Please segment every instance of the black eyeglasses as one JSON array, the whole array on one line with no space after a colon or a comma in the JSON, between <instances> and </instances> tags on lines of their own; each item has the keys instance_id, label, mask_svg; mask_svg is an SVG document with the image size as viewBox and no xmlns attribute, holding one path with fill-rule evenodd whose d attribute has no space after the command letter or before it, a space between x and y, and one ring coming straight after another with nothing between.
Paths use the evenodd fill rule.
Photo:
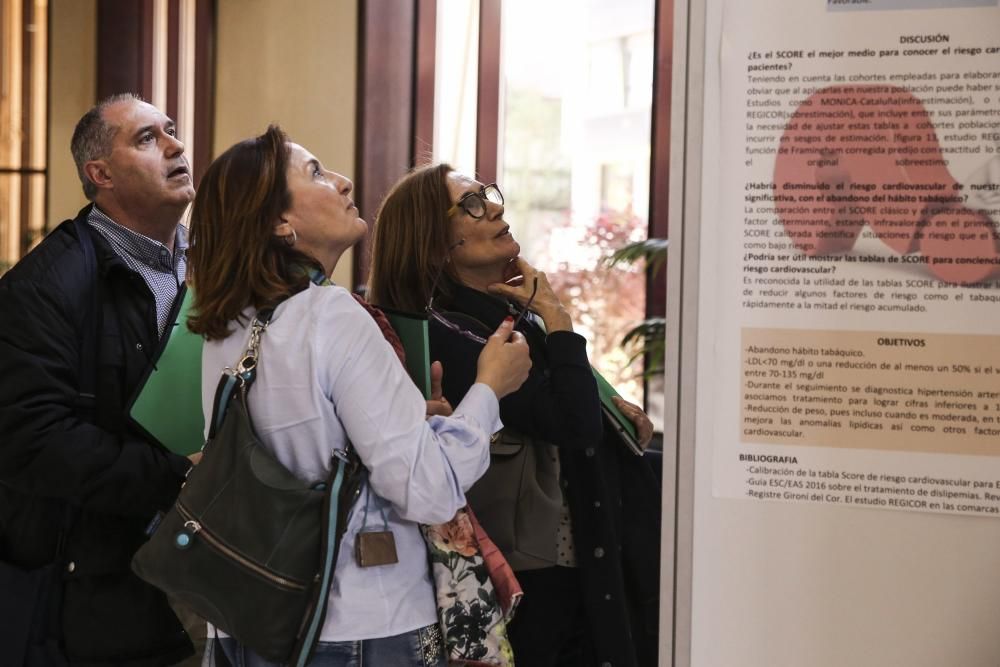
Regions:
<instances>
[{"instance_id":1,"label":"black eyeglasses","mask_svg":"<svg viewBox=\"0 0 1000 667\"><path fill-rule=\"evenodd\" d=\"M433 307L436 289L444 269L444 264L439 269L432 284L429 301L425 309L427 315L454 333L480 344L486 345L487 339L458 325ZM512 330L515 330L528 311L537 293L538 278L534 277L531 295L514 322Z\"/></svg>"},{"instance_id":2,"label":"black eyeglasses","mask_svg":"<svg viewBox=\"0 0 1000 667\"><path fill-rule=\"evenodd\" d=\"M447 214L450 218L460 208L463 210L471 217L478 220L484 217L486 213L486 205L487 201L492 202L499 205L503 205L504 199L500 190L496 183L492 183L482 187L478 192L469 192L465 194L453 205L448 209Z\"/></svg>"}]
</instances>

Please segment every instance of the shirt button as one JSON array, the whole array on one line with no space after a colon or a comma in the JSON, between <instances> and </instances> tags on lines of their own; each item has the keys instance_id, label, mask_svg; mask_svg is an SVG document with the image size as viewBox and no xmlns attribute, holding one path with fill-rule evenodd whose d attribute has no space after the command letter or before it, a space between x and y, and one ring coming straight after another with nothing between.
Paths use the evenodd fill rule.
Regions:
<instances>
[{"instance_id":1,"label":"shirt button","mask_svg":"<svg viewBox=\"0 0 1000 667\"><path fill-rule=\"evenodd\" d=\"M612 599L612 595L609 593L607 594L605 594L604 598L606 601L610 601Z\"/></svg>"},{"instance_id":2,"label":"shirt button","mask_svg":"<svg viewBox=\"0 0 1000 667\"><path fill-rule=\"evenodd\" d=\"M591 447L592 448L586 448L585 451L585 455L588 457L593 457L595 454L595 449Z\"/></svg>"},{"instance_id":3,"label":"shirt button","mask_svg":"<svg viewBox=\"0 0 1000 667\"><path fill-rule=\"evenodd\" d=\"M141 351L143 350L143 346L142 343L136 343L136 345L135 347L137 351Z\"/></svg>"},{"instance_id":4,"label":"shirt button","mask_svg":"<svg viewBox=\"0 0 1000 667\"><path fill-rule=\"evenodd\" d=\"M601 506L601 502L599 501L594 501L593 506L596 508L600 508Z\"/></svg>"},{"instance_id":5,"label":"shirt button","mask_svg":"<svg viewBox=\"0 0 1000 667\"><path fill-rule=\"evenodd\" d=\"M601 665L601 667L613 667L613 666L611 662L602 662Z\"/></svg>"},{"instance_id":6,"label":"shirt button","mask_svg":"<svg viewBox=\"0 0 1000 667\"><path fill-rule=\"evenodd\" d=\"M75 562L70 561L67 565L66 568L67 572L71 573L75 571Z\"/></svg>"},{"instance_id":7,"label":"shirt button","mask_svg":"<svg viewBox=\"0 0 1000 667\"><path fill-rule=\"evenodd\" d=\"M603 557L605 553L604 549L600 547L598 547L594 549L594 557L599 559Z\"/></svg>"}]
</instances>

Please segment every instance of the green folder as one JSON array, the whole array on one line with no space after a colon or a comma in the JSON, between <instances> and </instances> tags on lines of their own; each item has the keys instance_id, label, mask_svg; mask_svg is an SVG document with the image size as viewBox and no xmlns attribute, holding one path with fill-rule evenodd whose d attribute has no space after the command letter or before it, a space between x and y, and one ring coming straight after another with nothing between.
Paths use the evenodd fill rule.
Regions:
<instances>
[{"instance_id":1,"label":"green folder","mask_svg":"<svg viewBox=\"0 0 1000 667\"><path fill-rule=\"evenodd\" d=\"M612 385L596 370L592 367L593 374L596 379L603 411L609 423L625 444L635 455L642 456L643 452L637 441L638 433L635 426L617 407L611 399L619 395Z\"/></svg>"},{"instance_id":2,"label":"green folder","mask_svg":"<svg viewBox=\"0 0 1000 667\"><path fill-rule=\"evenodd\" d=\"M431 393L430 366L428 321L426 315L404 312L379 306L402 341L406 358L406 365L408 373L416 386L420 389L426 399L430 399Z\"/></svg>"},{"instance_id":3,"label":"green folder","mask_svg":"<svg viewBox=\"0 0 1000 667\"><path fill-rule=\"evenodd\" d=\"M167 341L161 340L159 355L154 361L129 413L134 424L149 437L176 453L185 456L200 451L204 443L204 422L201 397L202 337L191 332L187 327L188 313L193 296L190 289L184 289L182 301L175 323L165 334Z\"/></svg>"}]
</instances>

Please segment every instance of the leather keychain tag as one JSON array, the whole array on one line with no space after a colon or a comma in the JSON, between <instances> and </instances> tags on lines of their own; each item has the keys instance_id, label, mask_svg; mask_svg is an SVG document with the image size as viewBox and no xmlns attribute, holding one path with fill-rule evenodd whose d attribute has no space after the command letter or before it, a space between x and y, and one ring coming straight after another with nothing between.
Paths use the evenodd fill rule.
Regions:
<instances>
[{"instance_id":1,"label":"leather keychain tag","mask_svg":"<svg viewBox=\"0 0 1000 667\"><path fill-rule=\"evenodd\" d=\"M376 502L383 524L381 531L366 531L368 511L371 501L369 485L365 483L365 505L361 528L356 535L355 550L355 556L358 564L361 568L394 564L398 562L398 558L393 534L389 529L383 501L376 497Z\"/></svg>"},{"instance_id":2,"label":"leather keychain tag","mask_svg":"<svg viewBox=\"0 0 1000 667\"><path fill-rule=\"evenodd\" d=\"M387 529L382 531L376 531L358 532L356 540L355 557L360 568L395 564L398 560L393 533Z\"/></svg>"}]
</instances>

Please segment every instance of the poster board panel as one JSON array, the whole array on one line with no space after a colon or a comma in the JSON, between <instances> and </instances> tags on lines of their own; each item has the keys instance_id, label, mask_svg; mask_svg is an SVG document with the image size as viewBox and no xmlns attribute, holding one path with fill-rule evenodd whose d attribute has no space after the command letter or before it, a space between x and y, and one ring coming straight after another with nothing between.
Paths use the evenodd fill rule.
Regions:
<instances>
[{"instance_id":1,"label":"poster board panel","mask_svg":"<svg viewBox=\"0 0 1000 667\"><path fill-rule=\"evenodd\" d=\"M988 128L957 127L959 109L983 111L965 122L993 122L994 91L981 89L997 70L996 37L1000 16L995 2L904 2L828 3L769 0L760 3L710 2L684 15L692 48L686 51L686 115L674 129L701 123L699 137L686 136L678 167L687 175L671 192L684 214L671 228L675 281L667 311L684 317L667 335L682 357L671 371L679 381L671 429L678 449L675 640L672 651L676 665L1000 665L1000 644L984 620L1000 614L1000 579L992 573L1000 535L987 486L1000 480L990 422L992 407L955 407L970 397L944 393L974 391L981 404L998 385L985 369L1000 332L1000 317L988 297L1000 293L996 267L995 143ZM784 142L809 143L789 133L789 123L806 98L835 111L823 88L853 85L856 99L887 98L862 105L883 112L904 110L914 126L934 111L934 126L913 141L899 139L905 128L856 127L852 133L887 133L893 140L854 140L846 128L824 127L818 144L866 156L856 163L806 165L783 171L777 152ZM784 392L809 396L795 382L845 384L848 395L864 399L865 386L925 388L928 417L882 414L885 438L871 438L875 430L846 423L870 418L849 413L839 427L817 412L801 435L764 433L802 425L796 413L780 413L793 422L749 423L747 405L783 405L745 394ZM886 201L837 202L830 221L858 231L850 247L818 246L821 210L801 195L819 196L818 182L835 188L860 196L886 196ZM792 480L825 469L857 475L865 503L846 503L846 495L770 485L788 474L750 471L749 467L792 470ZM747 370L805 371L813 349L860 351L862 358L832 369L848 376L757 378L780 387L747 387ZM938 438L893 436L891 424L934 424ZM905 411L912 395L866 392L901 404L849 408ZM757 277L828 279L830 284L770 285ZM930 508L932 490L979 495L954 497ZM761 486L799 497L760 498L747 493ZM896 149L892 162L868 161L878 147ZM894 205L898 212L839 210L853 204L864 208ZM950 229L976 231L974 239L946 238ZM889 505L889 500L911 497L928 506ZM785 112L772 118L748 116L763 109ZM901 183L924 185L923 190L885 187ZM891 87L883 95L863 86ZM819 149L810 159L830 159ZM773 458L740 460L740 454Z\"/></svg>"}]
</instances>

